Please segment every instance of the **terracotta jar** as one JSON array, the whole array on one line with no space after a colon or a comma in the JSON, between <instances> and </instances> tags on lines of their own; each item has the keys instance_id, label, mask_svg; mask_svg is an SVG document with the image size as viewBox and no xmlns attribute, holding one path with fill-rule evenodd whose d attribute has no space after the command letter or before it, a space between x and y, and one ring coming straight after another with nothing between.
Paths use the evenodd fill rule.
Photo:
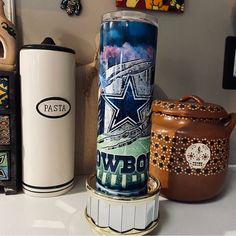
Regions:
<instances>
[{"instance_id":1,"label":"terracotta jar","mask_svg":"<svg viewBox=\"0 0 236 236\"><path fill-rule=\"evenodd\" d=\"M17 52L16 37L16 32L14 24L7 19L4 12L4 1L0 0L0 70L3 71L12 71L16 68L15 67Z\"/></svg>"},{"instance_id":2,"label":"terracotta jar","mask_svg":"<svg viewBox=\"0 0 236 236\"><path fill-rule=\"evenodd\" d=\"M174 200L183 201L200 201L212 198L219 193L223 186L227 170L229 153L229 138L236 122L236 113L229 114L220 106L204 102L201 98L194 96L186 96L177 101L175 100L157 100L153 102L152 109L152 132L150 162L150 174L156 177L160 180L162 187L162 195Z\"/></svg>"}]
</instances>

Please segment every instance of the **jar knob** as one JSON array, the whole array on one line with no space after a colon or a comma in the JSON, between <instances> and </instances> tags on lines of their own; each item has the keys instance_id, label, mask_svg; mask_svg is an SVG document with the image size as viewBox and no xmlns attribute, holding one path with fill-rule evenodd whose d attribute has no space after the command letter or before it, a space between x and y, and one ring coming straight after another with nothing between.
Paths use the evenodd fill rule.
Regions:
<instances>
[{"instance_id":1,"label":"jar knob","mask_svg":"<svg viewBox=\"0 0 236 236\"><path fill-rule=\"evenodd\" d=\"M197 103L200 104L206 103L204 102L205 101L200 98L200 97L192 95L190 96L185 96L179 99L179 102L185 102L192 99L193 100Z\"/></svg>"}]
</instances>

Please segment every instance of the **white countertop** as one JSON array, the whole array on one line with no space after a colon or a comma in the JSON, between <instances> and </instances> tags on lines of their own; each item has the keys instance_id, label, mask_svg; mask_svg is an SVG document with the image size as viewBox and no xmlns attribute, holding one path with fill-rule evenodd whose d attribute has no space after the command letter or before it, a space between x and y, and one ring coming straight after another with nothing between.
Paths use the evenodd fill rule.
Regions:
<instances>
[{"instance_id":1,"label":"white countertop","mask_svg":"<svg viewBox=\"0 0 236 236\"><path fill-rule=\"evenodd\" d=\"M19 194L10 196L0 195L0 235L96 235L92 230L90 226L87 222L84 216L84 212L88 195L85 190L85 176L78 177L76 185L71 191L64 195L52 198L34 198L24 194ZM230 168L228 173L227 180L224 190L216 199L207 202L194 204L185 204L167 200L161 197L160 202L160 223L156 230L151 235L236 235L236 168Z\"/></svg>"}]
</instances>

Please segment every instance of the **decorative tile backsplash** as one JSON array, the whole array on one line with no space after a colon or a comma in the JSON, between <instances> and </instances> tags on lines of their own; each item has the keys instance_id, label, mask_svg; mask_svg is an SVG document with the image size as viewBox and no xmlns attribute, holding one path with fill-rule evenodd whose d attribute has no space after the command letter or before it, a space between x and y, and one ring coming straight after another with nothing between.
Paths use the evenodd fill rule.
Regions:
<instances>
[{"instance_id":1,"label":"decorative tile backsplash","mask_svg":"<svg viewBox=\"0 0 236 236\"><path fill-rule=\"evenodd\" d=\"M0 115L0 145L10 145L10 120L8 115Z\"/></svg>"},{"instance_id":2,"label":"decorative tile backsplash","mask_svg":"<svg viewBox=\"0 0 236 236\"><path fill-rule=\"evenodd\" d=\"M9 178L9 153L5 151L0 151L0 181L4 180L8 180Z\"/></svg>"},{"instance_id":3,"label":"decorative tile backsplash","mask_svg":"<svg viewBox=\"0 0 236 236\"><path fill-rule=\"evenodd\" d=\"M7 109L9 108L9 79L6 77L0 77L0 110Z\"/></svg>"},{"instance_id":4,"label":"decorative tile backsplash","mask_svg":"<svg viewBox=\"0 0 236 236\"><path fill-rule=\"evenodd\" d=\"M21 128L19 120L20 112L20 85L19 76L16 71L4 71L0 70L0 185L1 193L5 193L6 195L15 194L20 189L21 179L19 168L21 159L20 146L20 130ZM13 0L9 0L10 2Z\"/></svg>"}]
</instances>

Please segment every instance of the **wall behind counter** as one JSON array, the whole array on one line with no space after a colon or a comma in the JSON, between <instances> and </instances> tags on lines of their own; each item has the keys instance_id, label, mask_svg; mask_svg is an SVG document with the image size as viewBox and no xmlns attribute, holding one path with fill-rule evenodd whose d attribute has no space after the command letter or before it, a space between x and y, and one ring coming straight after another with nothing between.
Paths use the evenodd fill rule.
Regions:
<instances>
[{"instance_id":1,"label":"wall behind counter","mask_svg":"<svg viewBox=\"0 0 236 236\"><path fill-rule=\"evenodd\" d=\"M159 25L156 83L169 98L179 98L184 95L188 95L192 94L197 95L209 102L217 103L223 106L230 112L236 111L236 90L222 90L222 81L224 54L224 44L225 38L229 35L235 35L236 31L236 2L233 0L186 0L186 6L184 14L173 14L148 11L158 16ZM51 36L60 45L70 47L76 50L77 63L81 65L89 63L93 60L95 49L95 39L100 27L101 17L104 13L115 10L115 0L81 0L83 6L83 10L80 16L69 17L64 11L60 10L60 0L16 0L17 27L20 34L20 44L39 43L47 36ZM77 130L77 139L78 143L76 151L77 173L90 173L94 167L90 162L92 159L95 164L95 157L86 157L86 142L81 134L81 128ZM77 77L79 82L78 91L78 114L86 106L82 96L84 84L81 77L83 66L77 70ZM232 133L231 144L231 155L230 162L236 164L236 130ZM85 116L80 116L78 126L84 127ZM94 146L96 133L93 121L92 144ZM94 108L94 97L93 95L92 107ZM94 147L90 148L94 153ZM163 96L163 93L159 94L159 96ZM158 96L155 91L155 96ZM83 127L83 132L86 133Z\"/></svg>"}]
</instances>

